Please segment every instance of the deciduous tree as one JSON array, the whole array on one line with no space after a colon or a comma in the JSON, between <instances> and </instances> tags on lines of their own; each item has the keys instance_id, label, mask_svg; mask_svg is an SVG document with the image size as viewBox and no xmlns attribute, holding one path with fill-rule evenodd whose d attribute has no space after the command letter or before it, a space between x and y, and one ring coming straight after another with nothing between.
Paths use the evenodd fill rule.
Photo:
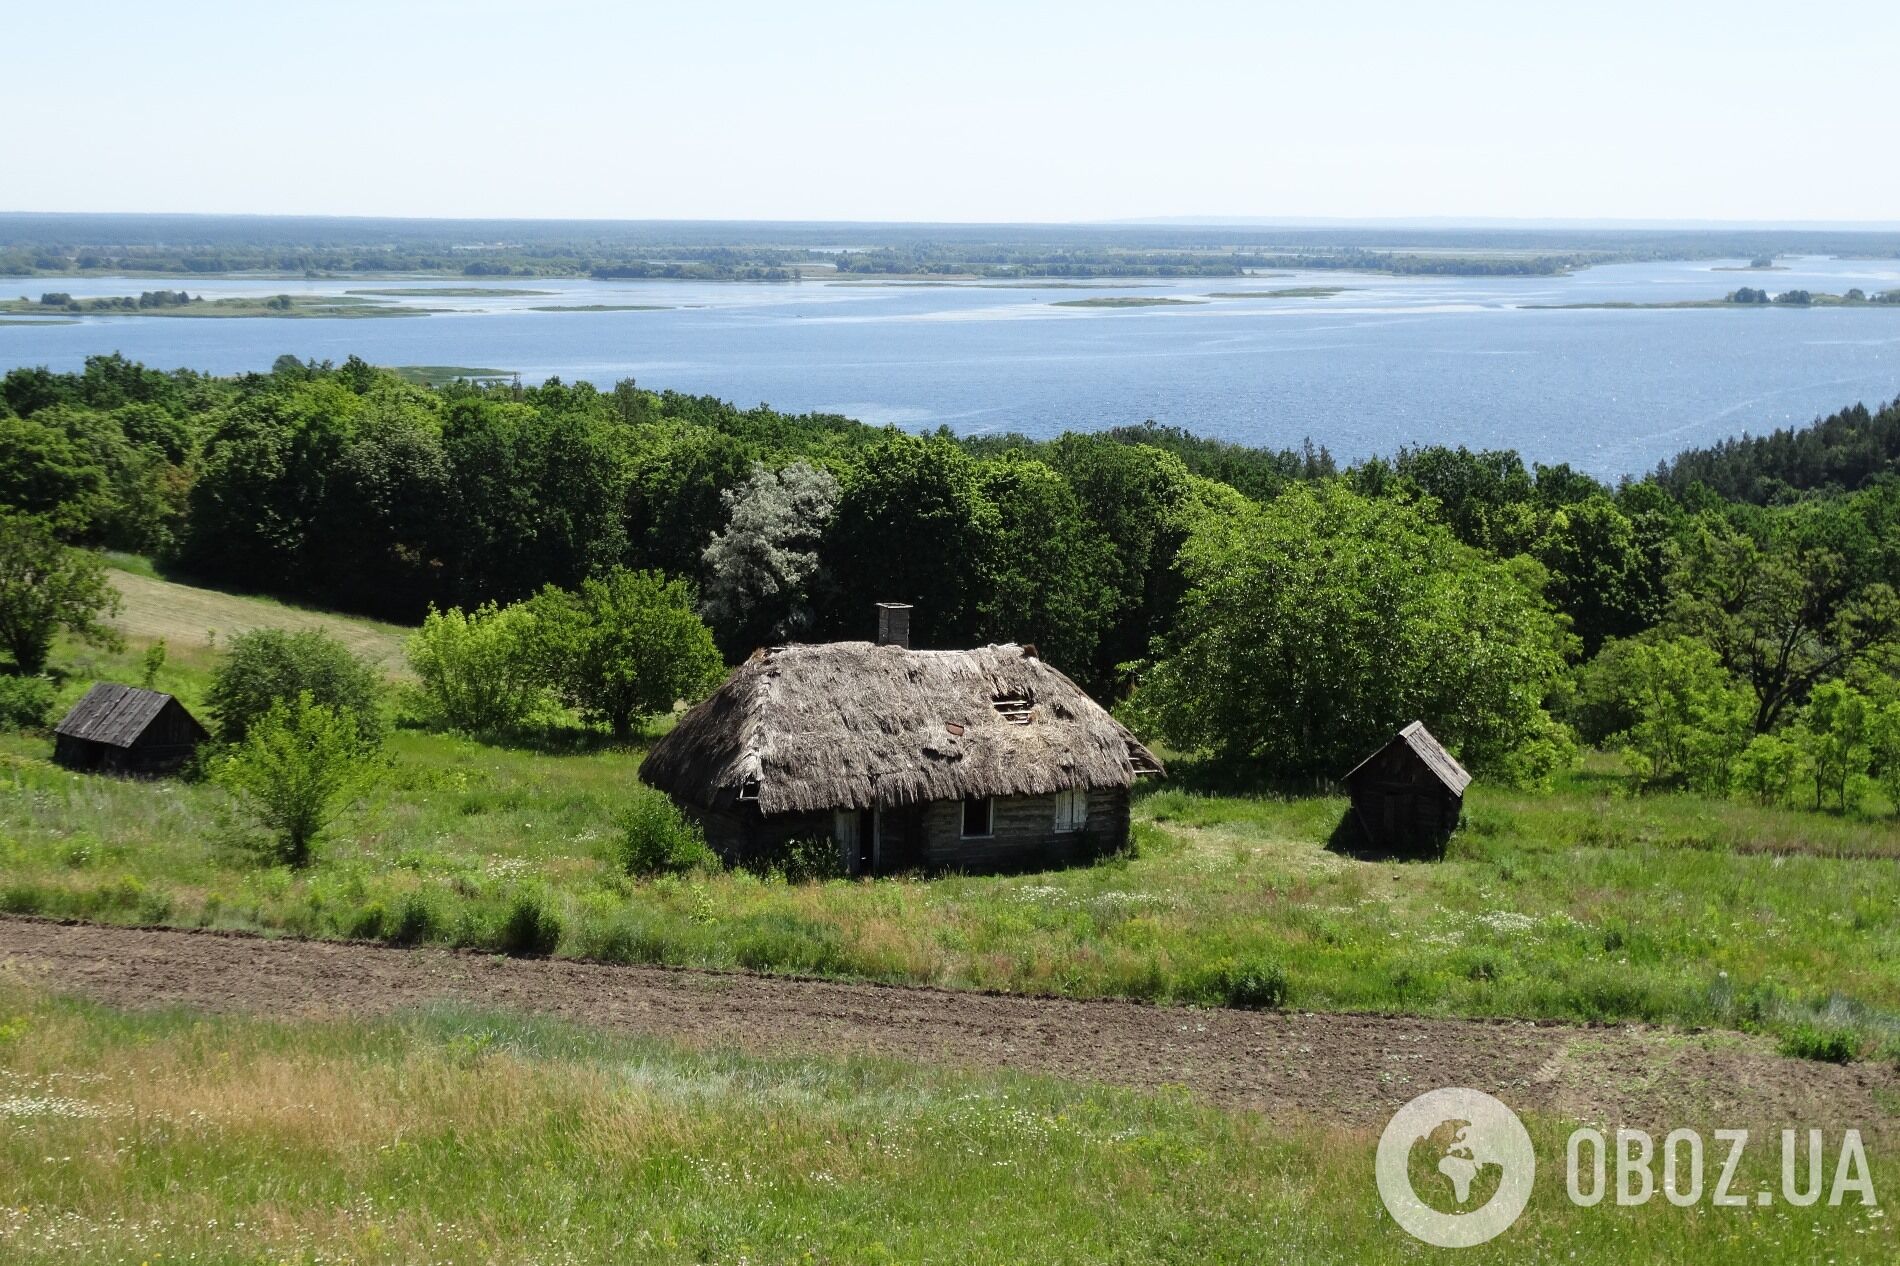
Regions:
<instances>
[{"instance_id":1,"label":"deciduous tree","mask_svg":"<svg viewBox=\"0 0 1900 1266\"><path fill-rule=\"evenodd\" d=\"M1472 767L1534 780L1564 748L1543 701L1559 676L1571 639L1540 596L1541 570L1525 559L1509 565L1484 558L1403 503L1368 500L1337 484L1292 487L1264 508L1203 518L1179 553L1188 587L1172 634L1162 639L1160 657L1135 697L1135 713L1175 746L1261 761L1276 774L1336 776L1407 723L1421 718Z\"/></svg>"},{"instance_id":2,"label":"deciduous tree","mask_svg":"<svg viewBox=\"0 0 1900 1266\"><path fill-rule=\"evenodd\" d=\"M119 611L120 597L106 577L104 567L95 556L63 545L45 521L26 516L0 515L0 642L12 657L16 673L35 676L45 668L55 635L62 629L84 641L100 646L117 647L121 638L99 618Z\"/></svg>"},{"instance_id":3,"label":"deciduous tree","mask_svg":"<svg viewBox=\"0 0 1900 1266\"><path fill-rule=\"evenodd\" d=\"M617 569L602 578L586 580L572 593L549 586L526 605L536 621L535 633L546 675L570 705L589 718L606 722L618 738L627 738L642 719L671 710L676 700L695 698L719 683L723 665L710 632L696 613L691 586L658 573Z\"/></svg>"}]
</instances>

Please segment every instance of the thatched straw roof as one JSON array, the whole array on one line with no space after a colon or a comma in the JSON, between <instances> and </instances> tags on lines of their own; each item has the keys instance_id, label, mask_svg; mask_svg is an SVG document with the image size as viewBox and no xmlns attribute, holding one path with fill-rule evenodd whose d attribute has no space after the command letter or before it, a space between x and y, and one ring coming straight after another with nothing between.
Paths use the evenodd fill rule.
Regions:
<instances>
[{"instance_id":1,"label":"thatched straw roof","mask_svg":"<svg viewBox=\"0 0 1900 1266\"><path fill-rule=\"evenodd\" d=\"M640 768L642 780L682 800L711 807L754 797L765 814L871 807L970 797L1050 794L1063 789L1127 787L1139 773L1162 772L1156 757L1067 677L1016 644L959 651L918 651L860 642L784 646L757 652L653 747Z\"/></svg>"}]
</instances>

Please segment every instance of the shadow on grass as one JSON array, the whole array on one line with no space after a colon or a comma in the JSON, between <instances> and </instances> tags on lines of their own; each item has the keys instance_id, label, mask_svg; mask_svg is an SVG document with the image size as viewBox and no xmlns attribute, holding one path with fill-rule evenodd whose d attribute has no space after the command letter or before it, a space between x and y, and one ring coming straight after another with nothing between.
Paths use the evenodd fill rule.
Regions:
<instances>
[{"instance_id":1,"label":"shadow on grass","mask_svg":"<svg viewBox=\"0 0 1900 1266\"><path fill-rule=\"evenodd\" d=\"M605 751L641 752L652 745L655 735L641 730L622 739L601 728L573 725L552 725L514 730L466 735L473 741L502 750L553 756L589 755ZM396 722L396 728L422 734L441 732L424 722L411 717L403 717Z\"/></svg>"},{"instance_id":2,"label":"shadow on grass","mask_svg":"<svg viewBox=\"0 0 1900 1266\"><path fill-rule=\"evenodd\" d=\"M553 756L588 755L604 751L640 752L650 745L651 738L639 732L620 738L605 730L588 727L560 726L511 733L492 737L485 740L495 746L513 750Z\"/></svg>"},{"instance_id":3,"label":"shadow on grass","mask_svg":"<svg viewBox=\"0 0 1900 1266\"><path fill-rule=\"evenodd\" d=\"M1177 756L1169 760L1166 777L1143 779L1137 783L1133 793L1136 799L1170 790L1213 796L1269 797L1287 799L1299 799L1337 794L1339 789L1331 780L1317 777L1292 778L1270 774L1257 762L1230 758Z\"/></svg>"},{"instance_id":4,"label":"shadow on grass","mask_svg":"<svg viewBox=\"0 0 1900 1266\"><path fill-rule=\"evenodd\" d=\"M1394 847L1376 840L1365 830L1352 808L1348 805L1326 839L1324 846L1330 853L1366 862L1433 862L1442 860L1447 842L1442 841L1436 851L1421 852L1417 847Z\"/></svg>"}]
</instances>

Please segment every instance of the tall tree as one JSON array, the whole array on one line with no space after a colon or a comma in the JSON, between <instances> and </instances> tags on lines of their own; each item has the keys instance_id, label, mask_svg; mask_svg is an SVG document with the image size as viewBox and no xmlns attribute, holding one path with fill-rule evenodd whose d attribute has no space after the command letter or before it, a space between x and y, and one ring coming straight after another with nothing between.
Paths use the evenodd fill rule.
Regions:
<instances>
[{"instance_id":1,"label":"tall tree","mask_svg":"<svg viewBox=\"0 0 1900 1266\"><path fill-rule=\"evenodd\" d=\"M980 491L996 508L998 520L997 564L993 583L983 601L982 619L988 638L1034 643L1043 659L1094 687L1095 654L1111 612L1111 595L1106 578L1113 564L1110 544L1087 519L1067 482L1046 463L1018 455L984 463Z\"/></svg>"},{"instance_id":2,"label":"tall tree","mask_svg":"<svg viewBox=\"0 0 1900 1266\"><path fill-rule=\"evenodd\" d=\"M318 521L311 526L311 584L335 601L392 618L411 620L446 589L445 560L458 516L451 501L450 467L433 398L412 388L392 386L372 393L341 449Z\"/></svg>"},{"instance_id":3,"label":"tall tree","mask_svg":"<svg viewBox=\"0 0 1900 1266\"><path fill-rule=\"evenodd\" d=\"M670 711L677 699L695 699L718 683L724 667L710 632L695 611L692 587L654 572L615 569L604 577L585 579L573 593L548 586L527 605L548 677L566 700L590 719L605 721L618 738L627 738L642 719Z\"/></svg>"},{"instance_id":4,"label":"tall tree","mask_svg":"<svg viewBox=\"0 0 1900 1266\"><path fill-rule=\"evenodd\" d=\"M1673 580L1670 622L1679 631L1701 639L1715 651L1725 668L1747 682L1755 694L1754 730L1764 733L1772 729L1822 681L1846 675L1864 664L1888 665L1900 647L1900 599L1886 581L1869 579L1864 545L1836 508L1804 507L1801 513L1768 521L1758 536L1707 512L1690 527Z\"/></svg>"},{"instance_id":5,"label":"tall tree","mask_svg":"<svg viewBox=\"0 0 1900 1266\"><path fill-rule=\"evenodd\" d=\"M770 640L781 640L806 634L816 622L810 587L818 569L818 547L834 513L840 484L828 471L796 461L777 471L756 464L746 482L722 495L728 516L725 528L712 538L702 555L706 581L702 607L724 651L737 657Z\"/></svg>"},{"instance_id":6,"label":"tall tree","mask_svg":"<svg viewBox=\"0 0 1900 1266\"><path fill-rule=\"evenodd\" d=\"M1541 598L1541 569L1527 559L1503 563L1483 557L1402 502L1369 500L1331 483L1293 486L1264 508L1203 517L1179 555L1188 586L1178 619L1135 697L1135 710L1175 746L1260 761L1277 775L1336 776L1408 722L1422 719L1472 767L1526 780L1541 776L1562 748L1559 731L1542 704L1561 673L1572 640Z\"/></svg>"},{"instance_id":7,"label":"tall tree","mask_svg":"<svg viewBox=\"0 0 1900 1266\"><path fill-rule=\"evenodd\" d=\"M1155 638L1171 625L1181 587L1174 573L1175 556L1187 531L1186 513L1192 498L1193 478L1177 456L1146 445L1117 443L1089 435L1066 434L1050 448L1051 463L1067 478L1087 519L1112 550L1105 576L1111 595L1107 623L1099 640L1088 679L1098 691L1123 680L1122 666L1147 658Z\"/></svg>"},{"instance_id":8,"label":"tall tree","mask_svg":"<svg viewBox=\"0 0 1900 1266\"><path fill-rule=\"evenodd\" d=\"M55 635L62 629L86 642L107 647L119 646L120 638L99 617L117 613L121 602L96 556L64 546L46 522L26 516L0 514L0 642L12 657L16 673L35 676L45 668Z\"/></svg>"},{"instance_id":9,"label":"tall tree","mask_svg":"<svg viewBox=\"0 0 1900 1266\"><path fill-rule=\"evenodd\" d=\"M1532 551L1550 573L1549 596L1557 608L1571 617L1585 656L1594 654L1607 638L1632 636L1655 624L1663 615L1666 568L1666 539L1660 531L1644 530L1625 516L1607 496L1596 494L1576 503L1559 506L1550 513Z\"/></svg>"},{"instance_id":10,"label":"tall tree","mask_svg":"<svg viewBox=\"0 0 1900 1266\"><path fill-rule=\"evenodd\" d=\"M820 554L827 596L821 620L822 631L840 637L868 635L875 602L896 601L914 604L912 637L928 646L968 646L982 632L982 602L995 581L999 524L995 506L981 493L979 464L950 439L885 432L861 454L859 466L847 474L836 513Z\"/></svg>"},{"instance_id":11,"label":"tall tree","mask_svg":"<svg viewBox=\"0 0 1900 1266\"><path fill-rule=\"evenodd\" d=\"M662 424L637 428L633 433L635 451L627 487L626 526L630 562L681 576L698 576L704 550L726 517L724 494L739 485L752 468L747 445L708 427Z\"/></svg>"}]
</instances>

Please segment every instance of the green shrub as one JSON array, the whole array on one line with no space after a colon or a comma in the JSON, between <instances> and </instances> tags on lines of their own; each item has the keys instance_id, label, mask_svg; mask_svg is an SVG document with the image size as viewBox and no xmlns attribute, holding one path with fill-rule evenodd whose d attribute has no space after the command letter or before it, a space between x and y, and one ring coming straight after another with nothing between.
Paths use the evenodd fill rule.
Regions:
<instances>
[{"instance_id":1,"label":"green shrub","mask_svg":"<svg viewBox=\"0 0 1900 1266\"><path fill-rule=\"evenodd\" d=\"M1474 949L1456 957L1454 966L1464 978L1473 982L1490 983L1498 981L1506 974L1508 961L1503 955L1487 949Z\"/></svg>"},{"instance_id":2,"label":"green shrub","mask_svg":"<svg viewBox=\"0 0 1900 1266\"><path fill-rule=\"evenodd\" d=\"M357 715L316 703L306 691L288 703L279 699L249 727L245 739L219 758L213 768L212 779L228 791L269 834L256 849L268 863L298 868L310 865L318 836L343 812L366 783L371 771L371 745L360 734Z\"/></svg>"},{"instance_id":3,"label":"green shrub","mask_svg":"<svg viewBox=\"0 0 1900 1266\"><path fill-rule=\"evenodd\" d=\"M547 895L533 890L521 890L514 895L503 918L498 937L498 948L505 954L520 957L545 957L552 954L557 946L562 932L562 921Z\"/></svg>"},{"instance_id":4,"label":"green shrub","mask_svg":"<svg viewBox=\"0 0 1900 1266\"><path fill-rule=\"evenodd\" d=\"M373 902L355 910L349 915L345 928L345 935L353 939L368 940L381 939L384 934L387 915L381 902Z\"/></svg>"},{"instance_id":5,"label":"green shrub","mask_svg":"<svg viewBox=\"0 0 1900 1266\"><path fill-rule=\"evenodd\" d=\"M1658 1010L1647 986L1626 970L1604 966L1588 966L1574 971L1561 991L1563 1012L1573 1018L1589 1022L1604 1022L1633 1017L1650 1018Z\"/></svg>"},{"instance_id":6,"label":"green shrub","mask_svg":"<svg viewBox=\"0 0 1900 1266\"><path fill-rule=\"evenodd\" d=\"M295 632L262 627L235 636L215 670L206 701L220 738L228 743L242 740L250 726L269 712L274 703L290 703L306 692L318 706L355 714L359 736L374 743L382 739L381 680L375 669L355 656L340 642L317 628Z\"/></svg>"},{"instance_id":7,"label":"green shrub","mask_svg":"<svg viewBox=\"0 0 1900 1266\"><path fill-rule=\"evenodd\" d=\"M1284 1006L1290 993L1286 972L1278 963L1259 957L1240 960L1224 956L1204 966L1190 976L1185 991L1190 998L1207 1004L1246 1009L1276 1009Z\"/></svg>"},{"instance_id":8,"label":"green shrub","mask_svg":"<svg viewBox=\"0 0 1900 1266\"><path fill-rule=\"evenodd\" d=\"M0 649L11 655L16 674L33 676L43 672L56 635L62 628L76 639L111 650L123 646L122 638L101 619L118 612L121 601L96 554L67 547L58 538L53 518L0 512ZM14 470L45 457L30 451L35 443L21 431L38 431L41 438L54 438L49 429L23 420L0 420L0 452ZM44 508L67 520L66 526L77 527L85 514L77 504L59 504L86 497L77 487L54 492ZM0 488L0 502L13 502L19 493L16 488Z\"/></svg>"},{"instance_id":9,"label":"green shrub","mask_svg":"<svg viewBox=\"0 0 1900 1266\"><path fill-rule=\"evenodd\" d=\"M1800 1024L1784 1032L1780 1037L1779 1048L1782 1054L1791 1057L1838 1064L1845 1064L1853 1061L1859 1053L1861 1045L1860 1039L1850 1031L1833 1027L1808 1024Z\"/></svg>"},{"instance_id":10,"label":"green shrub","mask_svg":"<svg viewBox=\"0 0 1900 1266\"><path fill-rule=\"evenodd\" d=\"M55 697L55 688L50 680L41 676L0 676L0 729L44 729L51 723Z\"/></svg>"},{"instance_id":11,"label":"green shrub","mask_svg":"<svg viewBox=\"0 0 1900 1266\"><path fill-rule=\"evenodd\" d=\"M46 906L46 894L39 886L24 882L13 882L0 889L0 912L16 914L37 914Z\"/></svg>"},{"instance_id":12,"label":"green shrub","mask_svg":"<svg viewBox=\"0 0 1900 1266\"><path fill-rule=\"evenodd\" d=\"M750 917L734 929L735 957L741 966L753 971L822 975L843 975L849 967L835 928L786 913L774 911Z\"/></svg>"},{"instance_id":13,"label":"green shrub","mask_svg":"<svg viewBox=\"0 0 1900 1266\"><path fill-rule=\"evenodd\" d=\"M657 572L617 568L605 576L584 579L576 593L549 586L524 605L532 615L537 656L562 697L589 719L607 722L618 739L628 738L644 718L669 712L680 698L695 699L716 686L724 676L722 661L710 631L695 610L697 600L689 584Z\"/></svg>"},{"instance_id":14,"label":"green shrub","mask_svg":"<svg viewBox=\"0 0 1900 1266\"><path fill-rule=\"evenodd\" d=\"M841 848L835 840L822 836L796 836L784 841L776 847L762 854L749 867L762 873L780 875L789 883L796 884L842 878L846 873Z\"/></svg>"},{"instance_id":15,"label":"green shrub","mask_svg":"<svg viewBox=\"0 0 1900 1266\"><path fill-rule=\"evenodd\" d=\"M710 868L717 863L698 825L685 817L669 798L657 791L640 787L618 820L617 861L627 874L639 877L684 873Z\"/></svg>"},{"instance_id":16,"label":"green shrub","mask_svg":"<svg viewBox=\"0 0 1900 1266\"><path fill-rule=\"evenodd\" d=\"M579 933L577 950L581 956L605 962L626 963L661 963L667 961L667 944L664 934L648 920L632 914L622 914L614 917L589 923Z\"/></svg>"},{"instance_id":17,"label":"green shrub","mask_svg":"<svg viewBox=\"0 0 1900 1266\"><path fill-rule=\"evenodd\" d=\"M467 614L455 607L444 613L431 608L420 630L407 641L406 656L420 683L415 696L425 720L436 726L478 734L503 732L520 727L551 701L535 660L534 615L522 604L500 609L491 602Z\"/></svg>"},{"instance_id":18,"label":"green shrub","mask_svg":"<svg viewBox=\"0 0 1900 1266\"><path fill-rule=\"evenodd\" d=\"M404 896L390 916L385 920L382 936L394 944L413 945L432 939L442 926L441 914L429 894L421 891L412 891Z\"/></svg>"}]
</instances>

